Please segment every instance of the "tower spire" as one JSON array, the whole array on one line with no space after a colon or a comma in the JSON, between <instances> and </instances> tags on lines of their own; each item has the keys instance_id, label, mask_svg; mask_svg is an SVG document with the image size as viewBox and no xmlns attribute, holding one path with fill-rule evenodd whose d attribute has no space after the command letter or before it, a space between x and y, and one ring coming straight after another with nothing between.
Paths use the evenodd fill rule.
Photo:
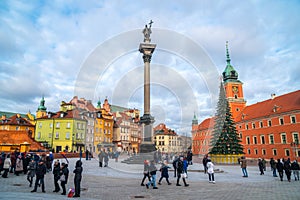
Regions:
<instances>
[{"instance_id":1,"label":"tower spire","mask_svg":"<svg viewBox=\"0 0 300 200\"><path fill-rule=\"evenodd\" d=\"M226 58L227 64L228 65L230 65L230 60L231 62L229 53L228 48L228 41L226 41L226 54L227 60Z\"/></svg>"}]
</instances>

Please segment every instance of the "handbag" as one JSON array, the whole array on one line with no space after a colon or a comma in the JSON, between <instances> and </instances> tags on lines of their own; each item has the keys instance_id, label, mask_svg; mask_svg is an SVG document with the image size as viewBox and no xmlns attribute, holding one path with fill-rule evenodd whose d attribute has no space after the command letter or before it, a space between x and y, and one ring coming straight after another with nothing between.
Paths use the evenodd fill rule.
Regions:
<instances>
[{"instance_id":1,"label":"handbag","mask_svg":"<svg viewBox=\"0 0 300 200\"><path fill-rule=\"evenodd\" d=\"M182 178L186 178L187 176L187 174L186 173L182 173L181 176Z\"/></svg>"},{"instance_id":2,"label":"handbag","mask_svg":"<svg viewBox=\"0 0 300 200\"><path fill-rule=\"evenodd\" d=\"M61 175L59 181L60 181L64 182L65 180L65 175L63 175L65 174Z\"/></svg>"}]
</instances>

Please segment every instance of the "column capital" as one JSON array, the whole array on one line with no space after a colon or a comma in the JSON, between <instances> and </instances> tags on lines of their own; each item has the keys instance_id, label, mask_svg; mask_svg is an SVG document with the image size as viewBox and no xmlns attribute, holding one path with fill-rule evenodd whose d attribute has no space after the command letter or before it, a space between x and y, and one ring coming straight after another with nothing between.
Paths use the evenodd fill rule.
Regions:
<instances>
[{"instance_id":1,"label":"column capital","mask_svg":"<svg viewBox=\"0 0 300 200\"><path fill-rule=\"evenodd\" d=\"M151 61L152 54L148 55L144 54L143 57L144 63L148 62L149 64Z\"/></svg>"}]
</instances>

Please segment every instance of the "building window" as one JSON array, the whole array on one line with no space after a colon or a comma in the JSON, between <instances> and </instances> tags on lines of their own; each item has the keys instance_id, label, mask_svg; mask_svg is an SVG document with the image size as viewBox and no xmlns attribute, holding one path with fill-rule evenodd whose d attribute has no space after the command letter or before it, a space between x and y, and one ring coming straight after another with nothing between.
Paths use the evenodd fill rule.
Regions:
<instances>
[{"instance_id":1,"label":"building window","mask_svg":"<svg viewBox=\"0 0 300 200\"><path fill-rule=\"evenodd\" d=\"M283 118L279 118L279 123L280 125L284 125L284 119Z\"/></svg>"},{"instance_id":2,"label":"building window","mask_svg":"<svg viewBox=\"0 0 300 200\"><path fill-rule=\"evenodd\" d=\"M299 144L299 137L298 133L293 133L293 142L297 144Z\"/></svg>"},{"instance_id":3,"label":"building window","mask_svg":"<svg viewBox=\"0 0 300 200\"><path fill-rule=\"evenodd\" d=\"M55 137L55 139L58 139L59 137L59 132L56 132Z\"/></svg>"},{"instance_id":4,"label":"building window","mask_svg":"<svg viewBox=\"0 0 300 200\"><path fill-rule=\"evenodd\" d=\"M246 137L246 140L247 144L250 144L250 137Z\"/></svg>"},{"instance_id":5,"label":"building window","mask_svg":"<svg viewBox=\"0 0 300 200\"><path fill-rule=\"evenodd\" d=\"M60 128L60 122L57 122L56 124L56 128Z\"/></svg>"},{"instance_id":6,"label":"building window","mask_svg":"<svg viewBox=\"0 0 300 200\"><path fill-rule=\"evenodd\" d=\"M42 124L43 123L39 122L39 126L37 127L42 128Z\"/></svg>"},{"instance_id":7,"label":"building window","mask_svg":"<svg viewBox=\"0 0 300 200\"><path fill-rule=\"evenodd\" d=\"M53 124L53 123L50 123L50 127L52 130Z\"/></svg>"},{"instance_id":8,"label":"building window","mask_svg":"<svg viewBox=\"0 0 300 200\"><path fill-rule=\"evenodd\" d=\"M262 149L262 155L266 155L266 150L264 149Z\"/></svg>"},{"instance_id":9,"label":"building window","mask_svg":"<svg viewBox=\"0 0 300 200\"><path fill-rule=\"evenodd\" d=\"M41 137L41 132L38 132L37 137L37 139L40 139Z\"/></svg>"},{"instance_id":10,"label":"building window","mask_svg":"<svg viewBox=\"0 0 300 200\"><path fill-rule=\"evenodd\" d=\"M70 126L70 122L67 122L67 124L66 128L68 128L69 130Z\"/></svg>"},{"instance_id":11,"label":"building window","mask_svg":"<svg viewBox=\"0 0 300 200\"><path fill-rule=\"evenodd\" d=\"M247 149L248 154L250 155L251 154L251 150L249 149Z\"/></svg>"},{"instance_id":12,"label":"building window","mask_svg":"<svg viewBox=\"0 0 300 200\"><path fill-rule=\"evenodd\" d=\"M239 135L239 138L242 139L242 131Z\"/></svg>"},{"instance_id":13,"label":"building window","mask_svg":"<svg viewBox=\"0 0 300 200\"><path fill-rule=\"evenodd\" d=\"M290 116L291 123L294 123L292 124L296 123L296 117L294 116Z\"/></svg>"},{"instance_id":14,"label":"building window","mask_svg":"<svg viewBox=\"0 0 300 200\"><path fill-rule=\"evenodd\" d=\"M70 132L66 132L66 139L70 139Z\"/></svg>"},{"instance_id":15,"label":"building window","mask_svg":"<svg viewBox=\"0 0 300 200\"><path fill-rule=\"evenodd\" d=\"M277 150L275 149L273 149L273 155L276 156L277 154Z\"/></svg>"},{"instance_id":16,"label":"building window","mask_svg":"<svg viewBox=\"0 0 300 200\"><path fill-rule=\"evenodd\" d=\"M258 154L258 150L256 149L254 149L254 153L257 155Z\"/></svg>"},{"instance_id":17,"label":"building window","mask_svg":"<svg viewBox=\"0 0 300 200\"><path fill-rule=\"evenodd\" d=\"M287 134L283 133L281 135L281 142L282 144L286 144L287 143L286 139L286 135Z\"/></svg>"},{"instance_id":18,"label":"building window","mask_svg":"<svg viewBox=\"0 0 300 200\"><path fill-rule=\"evenodd\" d=\"M257 137L255 135L253 138L253 143L256 144L257 144Z\"/></svg>"},{"instance_id":19,"label":"building window","mask_svg":"<svg viewBox=\"0 0 300 200\"><path fill-rule=\"evenodd\" d=\"M274 144L274 136L273 135L269 135L269 144Z\"/></svg>"},{"instance_id":20,"label":"building window","mask_svg":"<svg viewBox=\"0 0 300 200\"><path fill-rule=\"evenodd\" d=\"M261 139L261 144L265 144L265 138L262 134Z\"/></svg>"},{"instance_id":21,"label":"building window","mask_svg":"<svg viewBox=\"0 0 300 200\"><path fill-rule=\"evenodd\" d=\"M272 121L270 120L268 120L268 126L271 127L272 125Z\"/></svg>"},{"instance_id":22,"label":"building window","mask_svg":"<svg viewBox=\"0 0 300 200\"><path fill-rule=\"evenodd\" d=\"M290 156L290 150L289 149L285 149L285 156Z\"/></svg>"},{"instance_id":23,"label":"building window","mask_svg":"<svg viewBox=\"0 0 300 200\"><path fill-rule=\"evenodd\" d=\"M263 123L264 122L260 121L260 128L263 128Z\"/></svg>"},{"instance_id":24,"label":"building window","mask_svg":"<svg viewBox=\"0 0 300 200\"><path fill-rule=\"evenodd\" d=\"M52 133L49 133L48 136L50 138L52 138Z\"/></svg>"},{"instance_id":25,"label":"building window","mask_svg":"<svg viewBox=\"0 0 300 200\"><path fill-rule=\"evenodd\" d=\"M248 128L248 124L246 124L246 130L248 130L249 126Z\"/></svg>"},{"instance_id":26,"label":"building window","mask_svg":"<svg viewBox=\"0 0 300 200\"><path fill-rule=\"evenodd\" d=\"M255 129L256 127L255 128L255 123L252 123L252 128Z\"/></svg>"},{"instance_id":27,"label":"building window","mask_svg":"<svg viewBox=\"0 0 300 200\"><path fill-rule=\"evenodd\" d=\"M16 129L17 131L21 129L20 128L19 126L16 126Z\"/></svg>"}]
</instances>

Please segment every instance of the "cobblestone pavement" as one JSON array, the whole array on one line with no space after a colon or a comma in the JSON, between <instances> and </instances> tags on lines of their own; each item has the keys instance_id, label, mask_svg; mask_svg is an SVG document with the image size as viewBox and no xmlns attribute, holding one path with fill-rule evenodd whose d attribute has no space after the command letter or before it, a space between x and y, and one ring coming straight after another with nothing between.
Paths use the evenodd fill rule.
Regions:
<instances>
[{"instance_id":1,"label":"cobblestone pavement","mask_svg":"<svg viewBox=\"0 0 300 200\"><path fill-rule=\"evenodd\" d=\"M264 175L259 175L258 167L254 166L248 167L249 178L243 178L241 170L239 166L217 166L215 167L225 172L215 174L216 184L209 183L207 174L197 171L203 169L202 165L197 163L193 165L189 166L188 179L189 187L180 186L176 186L176 180L173 176L173 171L170 171L170 181L173 185L167 185L164 179L162 185L158 185L159 189L155 190L140 186L142 175L143 165L130 165L110 160L109 167L99 168L97 160L93 159L88 161L83 160L83 166L84 170L83 175L81 196L80 199L92 199L111 200L115 199L119 200L126 199L182 199L186 200L191 199L217 199L244 200L253 199L257 200L264 199L282 199L296 200L300 199L300 181L296 181L288 182L285 176L283 183L277 178L272 177L272 172L268 168ZM0 199L45 199L67 199L67 197L59 194L61 193L53 193L54 188L53 179L51 172L46 175L46 193L41 193L41 188L35 193L31 193L32 188L30 188L25 175L16 176L9 173L9 178L5 179L0 177ZM73 170L77 159L69 159L70 163L69 166L70 174L69 181L67 185L68 188L73 187ZM158 173L158 179L161 173Z\"/></svg>"}]
</instances>

